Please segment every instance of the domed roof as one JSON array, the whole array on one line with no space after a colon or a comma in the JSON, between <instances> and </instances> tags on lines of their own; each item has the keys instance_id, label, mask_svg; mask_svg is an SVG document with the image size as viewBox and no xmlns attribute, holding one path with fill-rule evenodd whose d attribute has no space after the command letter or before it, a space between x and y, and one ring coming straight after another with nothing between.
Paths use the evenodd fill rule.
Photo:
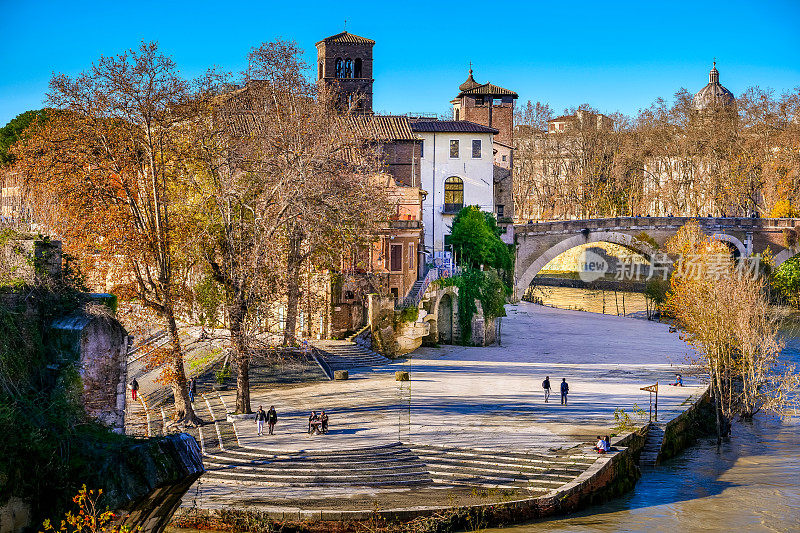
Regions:
<instances>
[{"instance_id":1,"label":"domed roof","mask_svg":"<svg viewBox=\"0 0 800 533\"><path fill-rule=\"evenodd\" d=\"M473 75L473 71L470 67L468 77L466 81L459 86L459 91L466 91L482 85L474 80Z\"/></svg>"},{"instance_id":2,"label":"domed roof","mask_svg":"<svg viewBox=\"0 0 800 533\"><path fill-rule=\"evenodd\" d=\"M696 110L702 110L713 104L725 105L729 105L733 103L735 99L733 93L719 83L719 71L715 68L716 61L709 74L709 82L706 86L696 93L693 100L693 105Z\"/></svg>"}]
</instances>

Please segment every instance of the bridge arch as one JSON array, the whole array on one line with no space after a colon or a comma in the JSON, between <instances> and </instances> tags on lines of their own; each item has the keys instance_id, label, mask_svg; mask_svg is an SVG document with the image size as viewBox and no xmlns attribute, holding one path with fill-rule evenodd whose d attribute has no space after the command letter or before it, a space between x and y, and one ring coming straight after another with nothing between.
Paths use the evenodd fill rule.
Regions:
<instances>
[{"instance_id":1,"label":"bridge arch","mask_svg":"<svg viewBox=\"0 0 800 533\"><path fill-rule=\"evenodd\" d=\"M776 270L779 267L786 261L797 255L800 255L800 253L794 252L787 249L785 249L780 252L774 256L774 261Z\"/></svg>"},{"instance_id":2,"label":"bridge arch","mask_svg":"<svg viewBox=\"0 0 800 533\"><path fill-rule=\"evenodd\" d=\"M617 244L629 249L649 259L656 253L656 249L646 242L640 241L632 236L624 233L611 231L598 231L588 233L587 235L581 234L565 238L545 251L535 259L525 271L517 278L516 287L520 296L529 287L534 277L553 259L565 252L579 245L603 242Z\"/></svg>"},{"instance_id":3,"label":"bridge arch","mask_svg":"<svg viewBox=\"0 0 800 533\"><path fill-rule=\"evenodd\" d=\"M735 253L734 254L735 259L747 257L747 252L745 247L743 243L736 237L721 233L714 233L711 238L727 243L731 248L736 250L739 254Z\"/></svg>"}]
</instances>

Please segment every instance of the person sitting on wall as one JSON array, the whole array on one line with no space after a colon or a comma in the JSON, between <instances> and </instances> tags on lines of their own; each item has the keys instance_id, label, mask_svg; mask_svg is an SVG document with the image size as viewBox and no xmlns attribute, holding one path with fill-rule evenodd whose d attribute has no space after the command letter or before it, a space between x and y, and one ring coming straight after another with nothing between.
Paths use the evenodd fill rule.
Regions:
<instances>
[{"instance_id":1,"label":"person sitting on wall","mask_svg":"<svg viewBox=\"0 0 800 533\"><path fill-rule=\"evenodd\" d=\"M597 436L597 442L594 448L597 452L599 454L605 454L607 450L606 451L606 447L605 442L601 436Z\"/></svg>"},{"instance_id":2,"label":"person sitting on wall","mask_svg":"<svg viewBox=\"0 0 800 533\"><path fill-rule=\"evenodd\" d=\"M680 373L676 374L676 379L675 383L670 384L670 385L679 387L683 387L682 377Z\"/></svg>"},{"instance_id":3,"label":"person sitting on wall","mask_svg":"<svg viewBox=\"0 0 800 533\"><path fill-rule=\"evenodd\" d=\"M605 448L606 452L608 452L612 451L612 447L610 442L610 438L607 434L604 438Z\"/></svg>"}]
</instances>

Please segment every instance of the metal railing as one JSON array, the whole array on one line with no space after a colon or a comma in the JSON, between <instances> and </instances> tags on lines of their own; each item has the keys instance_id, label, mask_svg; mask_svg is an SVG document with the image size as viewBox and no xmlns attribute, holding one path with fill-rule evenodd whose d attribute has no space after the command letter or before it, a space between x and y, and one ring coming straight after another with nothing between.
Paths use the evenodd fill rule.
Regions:
<instances>
[{"instance_id":1,"label":"metal railing","mask_svg":"<svg viewBox=\"0 0 800 533\"><path fill-rule=\"evenodd\" d=\"M429 267L422 279L417 281L408 295L397 300L395 306L396 309L401 309L418 306L424 295L430 286L431 283L437 280L461 274L461 268L457 266L451 267Z\"/></svg>"}]
</instances>

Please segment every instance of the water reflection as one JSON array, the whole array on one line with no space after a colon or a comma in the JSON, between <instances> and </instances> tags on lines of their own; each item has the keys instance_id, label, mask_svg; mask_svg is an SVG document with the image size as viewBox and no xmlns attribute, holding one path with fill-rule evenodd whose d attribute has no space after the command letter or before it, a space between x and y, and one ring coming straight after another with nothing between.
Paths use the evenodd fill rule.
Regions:
<instances>
[{"instance_id":1,"label":"water reflection","mask_svg":"<svg viewBox=\"0 0 800 533\"><path fill-rule=\"evenodd\" d=\"M553 307L624 316L628 316L636 318L646 318L646 311L647 307L644 295L635 292L581 289L562 287L537 286L532 292L533 296L540 299L542 304Z\"/></svg>"}]
</instances>

